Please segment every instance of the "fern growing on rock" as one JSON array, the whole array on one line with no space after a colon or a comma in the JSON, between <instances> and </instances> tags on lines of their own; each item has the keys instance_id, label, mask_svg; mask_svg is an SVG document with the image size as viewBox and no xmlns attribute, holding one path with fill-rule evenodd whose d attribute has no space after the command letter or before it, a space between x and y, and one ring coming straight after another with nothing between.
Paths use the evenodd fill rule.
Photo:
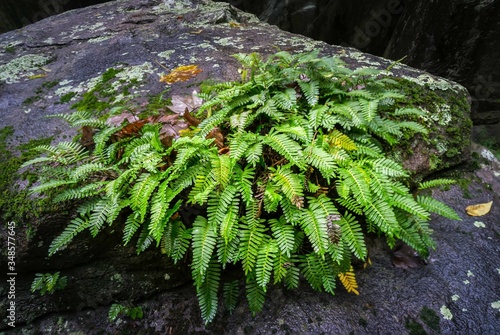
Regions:
<instances>
[{"instance_id":1,"label":"fern growing on rock","mask_svg":"<svg viewBox=\"0 0 500 335\"><path fill-rule=\"evenodd\" d=\"M409 173L386 154L387 149L398 143L404 132L426 133L426 129L415 120L421 113L419 109L395 107L406 97L385 87L395 83L374 69L349 70L337 58L319 58L316 52L294 55L281 51L264 61L258 54L240 54L235 56L242 63L242 80L204 85L200 97L206 101L196 112L201 122L195 131L183 132L169 137L164 134L161 121L115 126L92 117L90 111L61 116L74 126L93 128L92 145L86 146L77 142L66 142L38 148L46 155L25 164L44 163L40 183L32 192L61 189L54 201L82 200L77 216L51 244L49 254L62 250L80 231L89 230L94 237L106 225L113 225L118 217L124 218L123 244L135 242L139 253L154 244L177 263L188 255L203 319L209 323L215 316L222 291L230 310L235 307L238 287L234 282L222 284L227 265L240 265L245 276L249 308L254 313L262 310L268 285L282 284L289 288L297 288L302 275L314 289L334 294L338 277L348 290L358 293L351 262L353 258L367 260L368 252L365 242L365 233L372 232L385 235L391 247L400 239L426 257L433 246L429 224L431 212L453 219L459 219L456 213L443 203L426 196L413 197L407 185ZM180 215L179 209L195 205L203 210L192 222ZM422 188L450 184L449 179L422 184Z\"/></svg>"}]
</instances>

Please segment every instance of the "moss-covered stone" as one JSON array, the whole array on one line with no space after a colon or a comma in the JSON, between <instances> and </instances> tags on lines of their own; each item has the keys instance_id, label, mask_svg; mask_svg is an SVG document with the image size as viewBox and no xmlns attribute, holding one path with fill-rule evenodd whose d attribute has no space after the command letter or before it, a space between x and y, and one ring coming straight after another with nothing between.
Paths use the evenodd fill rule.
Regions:
<instances>
[{"instance_id":1,"label":"moss-covered stone","mask_svg":"<svg viewBox=\"0 0 500 335\"><path fill-rule=\"evenodd\" d=\"M50 201L44 198L37 199L30 196L27 189L37 179L36 175L30 171L26 171L20 174L18 171L21 165L28 160L37 157L39 154L32 149L40 145L45 145L51 142L53 138L44 138L31 140L12 149L9 141L14 133L14 128L9 126L0 129L0 171L3 171L0 175L0 216L5 220L13 220L17 222L24 222L26 217L37 217L43 212L53 207Z\"/></svg>"},{"instance_id":2,"label":"moss-covered stone","mask_svg":"<svg viewBox=\"0 0 500 335\"><path fill-rule=\"evenodd\" d=\"M466 160L469 156L470 151L472 122L469 116L469 105L467 101L467 94L463 91L458 92L451 88L445 90L442 84L429 88L427 83L422 84L405 78L393 78L397 83L393 88L408 97L408 100L401 104L401 106L418 108L425 112L425 116L413 119L428 129L428 135L417 134L417 138L410 131L398 145L399 149L394 155L411 171L416 172L417 177L421 178L426 176L418 176L419 169L430 173L456 165ZM421 137L421 142L415 139Z\"/></svg>"}]
</instances>

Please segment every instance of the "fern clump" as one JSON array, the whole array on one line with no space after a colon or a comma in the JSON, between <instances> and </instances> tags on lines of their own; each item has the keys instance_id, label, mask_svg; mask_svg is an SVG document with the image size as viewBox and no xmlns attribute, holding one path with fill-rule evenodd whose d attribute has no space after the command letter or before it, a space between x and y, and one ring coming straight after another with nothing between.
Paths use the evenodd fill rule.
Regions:
<instances>
[{"instance_id":1,"label":"fern clump","mask_svg":"<svg viewBox=\"0 0 500 335\"><path fill-rule=\"evenodd\" d=\"M315 53L295 55L280 51L265 61L257 54L235 55L242 65L242 77L240 81L204 85L200 96L205 101L196 112L201 122L196 129L166 140L160 122L112 126L83 112L62 116L75 126L93 128L92 146L86 146L76 142L63 142L55 146L39 147L46 155L25 164L42 163L46 164L41 183L32 190L39 193L49 189L61 189L55 201L85 199L79 207L78 215L53 242L49 251L51 255L64 248L78 232L88 229L94 237L106 225L114 224L119 214L125 217L123 239L125 244L135 241L139 253L154 244L176 262L189 258L203 318L207 322L214 319L222 292L230 311L234 308L238 294L238 284L222 280L228 265L240 265L245 276L247 301L252 312L261 311L269 284L283 284L288 288L297 288L302 275L314 289L334 294L338 278L348 290L358 293L351 262L355 258L367 262L366 233L384 234L390 247L401 239L425 257L434 246L429 225L431 211L452 219L459 219L456 213L446 205L428 196L413 196L408 186L409 173L386 152L401 139L406 132L427 133L426 129L416 121L421 114L421 110L403 107L406 96L387 88L393 81L374 69L349 70L338 58L321 58ZM197 204L203 211L193 222L183 219L179 209ZM449 180L442 179L421 184L422 188L450 184Z\"/></svg>"}]
</instances>

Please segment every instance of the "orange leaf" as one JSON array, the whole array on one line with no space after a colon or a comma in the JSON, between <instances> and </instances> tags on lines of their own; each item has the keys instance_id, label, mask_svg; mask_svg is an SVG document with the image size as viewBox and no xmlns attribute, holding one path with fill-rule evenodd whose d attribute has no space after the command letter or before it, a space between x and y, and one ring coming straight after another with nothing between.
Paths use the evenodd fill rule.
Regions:
<instances>
[{"instance_id":1,"label":"orange leaf","mask_svg":"<svg viewBox=\"0 0 500 335\"><path fill-rule=\"evenodd\" d=\"M493 202L494 201L489 201L491 202L467 206L466 209L467 214L471 216L481 216L485 215L490 212Z\"/></svg>"},{"instance_id":2,"label":"orange leaf","mask_svg":"<svg viewBox=\"0 0 500 335\"><path fill-rule=\"evenodd\" d=\"M181 81L186 81L198 75L202 70L196 65L187 65L174 68L169 74L161 76L160 81L165 83L170 84Z\"/></svg>"}]
</instances>

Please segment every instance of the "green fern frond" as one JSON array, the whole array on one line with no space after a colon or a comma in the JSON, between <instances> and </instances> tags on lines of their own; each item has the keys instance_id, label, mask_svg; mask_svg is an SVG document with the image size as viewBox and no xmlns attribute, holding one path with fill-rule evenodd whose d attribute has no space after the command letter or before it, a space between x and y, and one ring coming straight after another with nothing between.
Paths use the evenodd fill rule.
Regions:
<instances>
[{"instance_id":1,"label":"green fern frond","mask_svg":"<svg viewBox=\"0 0 500 335\"><path fill-rule=\"evenodd\" d=\"M346 244L354 255L361 260L364 260L367 256L367 251L364 239L364 236L361 227L355 217L350 214L346 212L341 218L339 222L338 220L342 232L341 236L341 240Z\"/></svg>"},{"instance_id":2,"label":"green fern frond","mask_svg":"<svg viewBox=\"0 0 500 335\"><path fill-rule=\"evenodd\" d=\"M284 217L281 217L280 220L273 219L269 220L269 224L271 228L274 237L278 243L278 246L282 254L287 255L285 256L290 257L295 245L295 231L292 225L287 223Z\"/></svg>"},{"instance_id":3,"label":"green fern frond","mask_svg":"<svg viewBox=\"0 0 500 335\"><path fill-rule=\"evenodd\" d=\"M327 184L329 181L329 179L335 176L335 171L337 166L332 156L320 147L312 146L305 149L304 152L305 158L307 163L319 170L324 178L327 179Z\"/></svg>"},{"instance_id":4,"label":"green fern frond","mask_svg":"<svg viewBox=\"0 0 500 335\"><path fill-rule=\"evenodd\" d=\"M245 154L246 161L254 166L261 160L262 154L263 146L261 142L251 145Z\"/></svg>"},{"instance_id":5,"label":"green fern frond","mask_svg":"<svg viewBox=\"0 0 500 335\"><path fill-rule=\"evenodd\" d=\"M271 167L272 174L271 179L291 202L293 204L299 208L303 207L303 195L304 197L303 188L303 177L300 175L295 173L286 166L281 166L275 169Z\"/></svg>"},{"instance_id":6,"label":"green fern frond","mask_svg":"<svg viewBox=\"0 0 500 335\"><path fill-rule=\"evenodd\" d=\"M135 184L130 191L131 207L135 210L139 212L141 216L141 221L143 221L150 205L150 201L149 200L153 192L156 188L160 182L159 175L147 173L143 173L137 180Z\"/></svg>"},{"instance_id":7,"label":"green fern frond","mask_svg":"<svg viewBox=\"0 0 500 335\"><path fill-rule=\"evenodd\" d=\"M219 263L222 265L223 269L225 269L227 263L235 263L239 258L239 249L240 241L239 236L236 236L227 243L220 236L217 240L217 255Z\"/></svg>"},{"instance_id":8,"label":"green fern frond","mask_svg":"<svg viewBox=\"0 0 500 335\"><path fill-rule=\"evenodd\" d=\"M419 184L418 189L421 190L432 188L440 186L445 186L452 185L458 183L454 180L442 178L438 179L435 179L420 183Z\"/></svg>"},{"instance_id":9,"label":"green fern frond","mask_svg":"<svg viewBox=\"0 0 500 335\"><path fill-rule=\"evenodd\" d=\"M234 310L238 299L239 291L239 284L237 280L232 280L234 281L224 283L223 288L223 294L225 305L226 310L228 310L231 314Z\"/></svg>"},{"instance_id":10,"label":"green fern frond","mask_svg":"<svg viewBox=\"0 0 500 335\"><path fill-rule=\"evenodd\" d=\"M363 205L365 206L365 213L368 221L381 229L382 232L386 233L387 236L391 236L398 235L399 231L399 226L393 211L390 207L388 203L381 199L377 199L379 200Z\"/></svg>"},{"instance_id":11,"label":"green fern frond","mask_svg":"<svg viewBox=\"0 0 500 335\"><path fill-rule=\"evenodd\" d=\"M138 214L137 213L133 213L128 216L126 221L125 222L123 240L124 245L127 245L130 241L133 236L138 230L140 228L141 224L142 223Z\"/></svg>"},{"instance_id":12,"label":"green fern frond","mask_svg":"<svg viewBox=\"0 0 500 335\"><path fill-rule=\"evenodd\" d=\"M258 284L253 274L249 274L247 277L246 290L246 294L249 308L253 315L256 313L261 311L264 305L266 292L264 288Z\"/></svg>"},{"instance_id":13,"label":"green fern frond","mask_svg":"<svg viewBox=\"0 0 500 335\"><path fill-rule=\"evenodd\" d=\"M280 205L284 215L287 222L293 225L297 225L300 221L301 215L301 210L287 198L286 197L282 197L280 201Z\"/></svg>"},{"instance_id":14,"label":"green fern frond","mask_svg":"<svg viewBox=\"0 0 500 335\"><path fill-rule=\"evenodd\" d=\"M359 100L360 105L362 108L362 112L365 120L369 123L377 115L378 109L379 100L373 99L370 93L367 100L365 96L364 98ZM362 91L358 91L356 92L360 92Z\"/></svg>"},{"instance_id":15,"label":"green fern frond","mask_svg":"<svg viewBox=\"0 0 500 335\"><path fill-rule=\"evenodd\" d=\"M105 123L107 122L98 119L90 118L90 119L75 120L72 124L73 127L80 127L87 126L93 128L100 129L104 129L110 127Z\"/></svg>"},{"instance_id":16,"label":"green fern frond","mask_svg":"<svg viewBox=\"0 0 500 335\"><path fill-rule=\"evenodd\" d=\"M374 161L373 162L373 166L375 170L376 171L385 175L392 177L406 177L409 175L408 174L401 165L390 159L386 158L379 158Z\"/></svg>"},{"instance_id":17,"label":"green fern frond","mask_svg":"<svg viewBox=\"0 0 500 335\"><path fill-rule=\"evenodd\" d=\"M200 125L198 127L200 130L198 134L201 138L205 138L208 133L220 125L224 122L225 122L228 115L231 111L231 108L227 107L221 109L216 113L210 117L202 121Z\"/></svg>"},{"instance_id":18,"label":"green fern frond","mask_svg":"<svg viewBox=\"0 0 500 335\"><path fill-rule=\"evenodd\" d=\"M175 263L182 259L186 253L189 247L192 236L192 229L186 229L184 224L177 220L172 223L173 242L172 247L172 251L171 256Z\"/></svg>"},{"instance_id":19,"label":"green fern frond","mask_svg":"<svg viewBox=\"0 0 500 335\"><path fill-rule=\"evenodd\" d=\"M228 185L233 173L233 168L236 162L227 155L218 155L211 160L212 165L212 169L215 180L218 186L219 186L223 189Z\"/></svg>"},{"instance_id":20,"label":"green fern frond","mask_svg":"<svg viewBox=\"0 0 500 335\"><path fill-rule=\"evenodd\" d=\"M76 182L69 180L52 180L39 185L33 187L29 189L31 194L37 193L41 193L51 189L59 188L61 186L72 185L76 184Z\"/></svg>"},{"instance_id":21,"label":"green fern frond","mask_svg":"<svg viewBox=\"0 0 500 335\"><path fill-rule=\"evenodd\" d=\"M266 229L262 224L263 223L258 223L252 226L248 226L248 222L241 225L240 234L240 257L242 261L242 266L246 276L247 275L252 272L256 263L260 246L264 240L264 236Z\"/></svg>"},{"instance_id":22,"label":"green fern frond","mask_svg":"<svg viewBox=\"0 0 500 335\"><path fill-rule=\"evenodd\" d=\"M341 167L338 171L344 180L344 182L355 195L359 203L363 205L371 203L372 199L372 195L370 189L368 181L369 181L366 171L359 166L354 165L347 169Z\"/></svg>"},{"instance_id":23,"label":"green fern frond","mask_svg":"<svg viewBox=\"0 0 500 335\"><path fill-rule=\"evenodd\" d=\"M53 240L49 248L49 256L54 255L58 251L67 246L77 234L88 228L89 224L88 218L74 218L68 225L60 235Z\"/></svg>"},{"instance_id":24,"label":"green fern frond","mask_svg":"<svg viewBox=\"0 0 500 335\"><path fill-rule=\"evenodd\" d=\"M149 230L148 229L147 224L143 224L140 232L139 237L136 244L136 250L137 254L141 254L140 253L145 251L146 249L150 247L154 240L149 234Z\"/></svg>"},{"instance_id":25,"label":"green fern frond","mask_svg":"<svg viewBox=\"0 0 500 335\"><path fill-rule=\"evenodd\" d=\"M418 195L417 198L417 203L425 209L429 211L450 219L455 220L461 221L462 220L454 210L445 204L433 198L426 196L422 196Z\"/></svg>"},{"instance_id":26,"label":"green fern frond","mask_svg":"<svg viewBox=\"0 0 500 335\"><path fill-rule=\"evenodd\" d=\"M303 210L301 218L300 225L303 231L304 231L312 245L314 250L318 255L323 256L328 248L329 243L327 231L326 217L324 214L323 210L319 208L315 208L314 210L310 209Z\"/></svg>"},{"instance_id":27,"label":"green fern frond","mask_svg":"<svg viewBox=\"0 0 500 335\"><path fill-rule=\"evenodd\" d=\"M103 164L99 162L92 162L81 165L77 167L72 171L71 172L71 178L75 181L79 181L83 180L89 176L90 175L96 173L101 173L111 169L113 168L108 168Z\"/></svg>"},{"instance_id":28,"label":"green fern frond","mask_svg":"<svg viewBox=\"0 0 500 335\"><path fill-rule=\"evenodd\" d=\"M415 122L411 121L403 121L399 123L399 127L403 129L407 129L411 130L416 133L428 134L428 131L426 127L419 124Z\"/></svg>"},{"instance_id":29,"label":"green fern frond","mask_svg":"<svg viewBox=\"0 0 500 335\"><path fill-rule=\"evenodd\" d=\"M192 237L193 260L192 265L193 278L195 281L195 285L201 285L206 276L205 275L209 266L217 241L217 236L212 225L203 216L197 216L193 224Z\"/></svg>"},{"instance_id":30,"label":"green fern frond","mask_svg":"<svg viewBox=\"0 0 500 335\"><path fill-rule=\"evenodd\" d=\"M238 188L241 194L243 200L247 205L253 200L254 196L252 188L253 186L255 175L255 169L248 165L242 170L240 166L236 165L234 170L235 176L235 181Z\"/></svg>"},{"instance_id":31,"label":"green fern frond","mask_svg":"<svg viewBox=\"0 0 500 335\"><path fill-rule=\"evenodd\" d=\"M400 108L395 110L394 113L395 116L419 116L421 117L426 116L426 112L419 108L410 107L406 107L404 108Z\"/></svg>"},{"instance_id":32,"label":"green fern frond","mask_svg":"<svg viewBox=\"0 0 500 335\"><path fill-rule=\"evenodd\" d=\"M277 152L283 156L291 163L297 166L302 169L305 167L302 151L301 145L286 135L272 131L267 135L262 137L262 141L267 145Z\"/></svg>"},{"instance_id":33,"label":"green fern frond","mask_svg":"<svg viewBox=\"0 0 500 335\"><path fill-rule=\"evenodd\" d=\"M360 203L356 200L350 196L346 196L346 197L337 198L336 201L339 205L354 213L359 215L363 215L364 214L364 210Z\"/></svg>"},{"instance_id":34,"label":"green fern frond","mask_svg":"<svg viewBox=\"0 0 500 335\"><path fill-rule=\"evenodd\" d=\"M49 118L59 118L63 119L68 122L72 127L76 121L87 120L92 118L92 112L87 110L83 111L79 110L72 113L63 113L47 115L46 117Z\"/></svg>"},{"instance_id":35,"label":"green fern frond","mask_svg":"<svg viewBox=\"0 0 500 335\"><path fill-rule=\"evenodd\" d=\"M395 207L399 208L407 212L417 216L424 220L428 220L430 217L429 213L417 203L411 195L403 196L404 195L395 194L390 200L390 204Z\"/></svg>"},{"instance_id":36,"label":"green fern frond","mask_svg":"<svg viewBox=\"0 0 500 335\"><path fill-rule=\"evenodd\" d=\"M150 236L158 243L160 243L165 227L168 223L170 219L179 209L183 203L183 200L178 200L172 207L167 209L159 220L155 222L151 221L148 227Z\"/></svg>"},{"instance_id":37,"label":"green fern frond","mask_svg":"<svg viewBox=\"0 0 500 335\"><path fill-rule=\"evenodd\" d=\"M308 82L303 81L299 80L297 83L301 89L309 105L310 106L314 106L318 103L319 95L319 85L317 81L315 80L311 80Z\"/></svg>"},{"instance_id":38,"label":"green fern frond","mask_svg":"<svg viewBox=\"0 0 500 335\"><path fill-rule=\"evenodd\" d=\"M345 102L341 104L334 104L330 109L333 114L337 114L342 116L348 119L351 124L355 127L363 127L367 121L363 117L362 108L358 101L351 100Z\"/></svg>"},{"instance_id":39,"label":"green fern frond","mask_svg":"<svg viewBox=\"0 0 500 335\"><path fill-rule=\"evenodd\" d=\"M206 271L204 273L203 277L200 282L196 284L196 290L202 317L206 324L212 321L216 315L218 304L218 294L220 278L220 266L216 260L217 259L212 259L207 265ZM193 276L197 276L198 272L193 268Z\"/></svg>"},{"instance_id":40,"label":"green fern frond","mask_svg":"<svg viewBox=\"0 0 500 335\"><path fill-rule=\"evenodd\" d=\"M255 268L256 280L257 284L263 288L265 292L268 283L269 283L276 255L278 252L278 246L276 240L270 239L260 244L256 265Z\"/></svg>"},{"instance_id":41,"label":"green fern frond","mask_svg":"<svg viewBox=\"0 0 500 335\"><path fill-rule=\"evenodd\" d=\"M92 236L95 237L102 228L105 223L112 224L118 215L122 208L120 203L117 198L104 198L97 202L91 213L89 223L89 228Z\"/></svg>"},{"instance_id":42,"label":"green fern frond","mask_svg":"<svg viewBox=\"0 0 500 335\"><path fill-rule=\"evenodd\" d=\"M103 192L103 189L107 182L96 182L89 184L77 187L78 188L72 188L65 190L54 197L53 200L55 202L59 202L77 199L89 198Z\"/></svg>"},{"instance_id":43,"label":"green fern frond","mask_svg":"<svg viewBox=\"0 0 500 335\"><path fill-rule=\"evenodd\" d=\"M310 253L302 257L300 265L303 275L314 290L321 291L324 289L329 293L334 294L334 290L336 285L336 278L335 274L331 265L314 253Z\"/></svg>"},{"instance_id":44,"label":"green fern frond","mask_svg":"<svg viewBox=\"0 0 500 335\"><path fill-rule=\"evenodd\" d=\"M278 92L272 96L277 107L281 109L286 111L290 111L295 109L297 106L297 94L293 88L288 88L283 92Z\"/></svg>"}]
</instances>

